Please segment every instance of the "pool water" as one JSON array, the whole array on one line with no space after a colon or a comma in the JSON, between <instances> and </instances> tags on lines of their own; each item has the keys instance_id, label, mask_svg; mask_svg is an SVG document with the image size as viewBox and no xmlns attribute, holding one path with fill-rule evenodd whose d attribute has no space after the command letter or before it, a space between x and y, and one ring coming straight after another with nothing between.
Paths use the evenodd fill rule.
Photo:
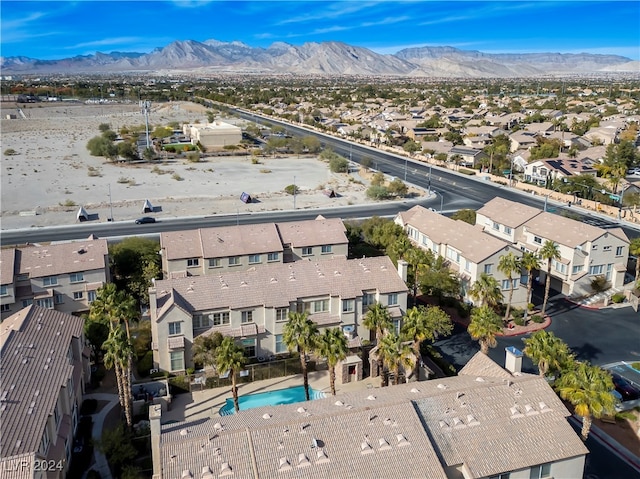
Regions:
<instances>
[{"instance_id":1,"label":"pool water","mask_svg":"<svg viewBox=\"0 0 640 479\"><path fill-rule=\"evenodd\" d=\"M285 404L290 404L305 401L305 397L304 386L295 386L295 387L266 392L244 395L239 395L239 406L241 411L264 406L273 406ZM224 406L218 411L221 416L233 414L235 413L233 398L228 398ZM326 397L323 391L316 391L309 387L310 399L312 400Z\"/></svg>"}]
</instances>

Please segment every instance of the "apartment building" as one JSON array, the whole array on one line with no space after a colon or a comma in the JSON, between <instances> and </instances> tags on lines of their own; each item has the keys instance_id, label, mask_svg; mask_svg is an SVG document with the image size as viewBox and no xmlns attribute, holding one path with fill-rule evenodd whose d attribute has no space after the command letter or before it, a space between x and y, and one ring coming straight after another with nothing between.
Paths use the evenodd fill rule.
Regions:
<instances>
[{"instance_id":1,"label":"apartment building","mask_svg":"<svg viewBox=\"0 0 640 479\"><path fill-rule=\"evenodd\" d=\"M107 240L91 238L87 240L41 246L33 245L24 247L3 249L0 260L2 269L0 291L2 319L31 304L72 314L88 311L91 302L95 299L98 289L110 280Z\"/></svg>"},{"instance_id":2,"label":"apartment building","mask_svg":"<svg viewBox=\"0 0 640 479\"><path fill-rule=\"evenodd\" d=\"M629 239L621 228L604 229L578 221L500 198L495 198L478 210L476 216L476 224L482 227L485 232L507 241L523 251L537 252L547 240L558 244L561 259L552 261L551 287L567 295L583 295L591 292L591 282L596 276L603 275L615 289L623 286L629 252ZM545 280L546 267L543 263L540 279Z\"/></svg>"},{"instance_id":3,"label":"apartment building","mask_svg":"<svg viewBox=\"0 0 640 479\"><path fill-rule=\"evenodd\" d=\"M468 290L483 272L493 276L500 284L505 301L513 290L512 305L521 307L527 304L526 285L526 278L521 278L521 274L515 274L510 281L498 268L501 257L511 252L518 258L523 254L520 249L486 233L481 228L464 222L451 219L420 206L414 206L409 210L396 215L395 222L404 228L411 242L426 250L432 251L434 255L444 257L448 262L450 269L456 272L461 281L461 294L466 300L474 302L468 295Z\"/></svg>"},{"instance_id":4,"label":"apartment building","mask_svg":"<svg viewBox=\"0 0 640 479\"><path fill-rule=\"evenodd\" d=\"M0 353L2 360L2 382L0 386L0 423L2 427L2 440L0 444L0 467L3 477L20 478L64 478L70 462L74 435L79 421L79 411L86 383L90 378L89 358L83 335L83 319L70 314L34 305L30 305L7 318L0 324Z\"/></svg>"},{"instance_id":5,"label":"apartment building","mask_svg":"<svg viewBox=\"0 0 640 479\"><path fill-rule=\"evenodd\" d=\"M406 266L402 261L398 272L388 257L365 258L349 260L340 255L323 261L303 261L257 265L243 271L222 271L217 275L194 276L157 281L149 291L154 367L171 372L179 372L193 366L191 347L196 336L218 331L225 335L236 338L248 357L260 359L288 352L281 336L290 312L307 312L319 328L341 327L349 339L351 348L360 345L360 337L370 338L370 331L362 325L362 319L371 304L378 302L388 307L397 327L407 307Z\"/></svg>"},{"instance_id":6,"label":"apartment building","mask_svg":"<svg viewBox=\"0 0 640 479\"><path fill-rule=\"evenodd\" d=\"M241 225L172 232L163 232L160 236L163 274L164 278L218 274L222 271L245 270L256 265L288 262L304 259L315 261L337 255L348 255L348 240L346 236L346 228L340 219L326 219L320 216L315 220L275 223Z\"/></svg>"},{"instance_id":7,"label":"apartment building","mask_svg":"<svg viewBox=\"0 0 640 479\"><path fill-rule=\"evenodd\" d=\"M569 423L570 413L546 381L538 376L501 368L483 353L476 353L457 376L389 387L353 391L297 404L258 407L227 416L189 422L164 424L160 407L150 408L151 440L155 479L201 477L277 478L282 477L328 478L419 477L438 479L537 478L579 478L583 476L587 449Z\"/></svg>"}]
</instances>

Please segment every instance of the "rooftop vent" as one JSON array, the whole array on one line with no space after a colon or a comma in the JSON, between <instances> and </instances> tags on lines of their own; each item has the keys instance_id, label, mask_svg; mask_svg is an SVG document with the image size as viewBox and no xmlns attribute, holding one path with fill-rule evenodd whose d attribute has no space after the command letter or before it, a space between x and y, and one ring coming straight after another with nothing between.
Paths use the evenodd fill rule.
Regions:
<instances>
[{"instance_id":1,"label":"rooftop vent","mask_svg":"<svg viewBox=\"0 0 640 479\"><path fill-rule=\"evenodd\" d=\"M81 248L76 252L81 255L86 253L87 251L83 248Z\"/></svg>"},{"instance_id":2,"label":"rooftop vent","mask_svg":"<svg viewBox=\"0 0 640 479\"><path fill-rule=\"evenodd\" d=\"M485 379L481 377L478 377L474 380L477 382L485 382Z\"/></svg>"},{"instance_id":3,"label":"rooftop vent","mask_svg":"<svg viewBox=\"0 0 640 479\"><path fill-rule=\"evenodd\" d=\"M472 426L476 426L480 424L478 420L471 414L468 414L467 417L467 425L471 427Z\"/></svg>"},{"instance_id":4,"label":"rooftop vent","mask_svg":"<svg viewBox=\"0 0 640 479\"><path fill-rule=\"evenodd\" d=\"M244 281L241 281L240 285L241 287L245 287L249 284L247 282L243 280Z\"/></svg>"},{"instance_id":5,"label":"rooftop vent","mask_svg":"<svg viewBox=\"0 0 640 479\"><path fill-rule=\"evenodd\" d=\"M201 479L214 479L214 476L212 471L210 467L208 466L204 466L202 469L201 475Z\"/></svg>"},{"instance_id":6,"label":"rooftop vent","mask_svg":"<svg viewBox=\"0 0 640 479\"><path fill-rule=\"evenodd\" d=\"M297 410L297 412L302 414L306 412L306 409L303 407L299 407Z\"/></svg>"},{"instance_id":7,"label":"rooftop vent","mask_svg":"<svg viewBox=\"0 0 640 479\"><path fill-rule=\"evenodd\" d=\"M412 393L419 393L420 391L420 390L414 387L415 388L413 388L409 391Z\"/></svg>"},{"instance_id":8,"label":"rooftop vent","mask_svg":"<svg viewBox=\"0 0 640 479\"><path fill-rule=\"evenodd\" d=\"M441 383L440 382L437 386L438 389L440 389L444 390L448 388L449 387Z\"/></svg>"},{"instance_id":9,"label":"rooftop vent","mask_svg":"<svg viewBox=\"0 0 640 479\"><path fill-rule=\"evenodd\" d=\"M390 450L391 448L390 444L388 442L385 438L380 438L378 442L379 443L379 447L378 450L382 451L386 450Z\"/></svg>"},{"instance_id":10,"label":"rooftop vent","mask_svg":"<svg viewBox=\"0 0 640 479\"><path fill-rule=\"evenodd\" d=\"M321 464L329 462L329 459L324 450L325 449L318 449L316 453L316 464Z\"/></svg>"},{"instance_id":11,"label":"rooftop vent","mask_svg":"<svg viewBox=\"0 0 640 479\"><path fill-rule=\"evenodd\" d=\"M278 280L274 277L273 277L269 280L271 281L269 282L273 284L278 282Z\"/></svg>"},{"instance_id":12,"label":"rooftop vent","mask_svg":"<svg viewBox=\"0 0 640 479\"><path fill-rule=\"evenodd\" d=\"M446 421L442 420L440 420L439 423L439 427L442 429L448 428L449 426Z\"/></svg>"},{"instance_id":13,"label":"rooftop vent","mask_svg":"<svg viewBox=\"0 0 640 479\"><path fill-rule=\"evenodd\" d=\"M288 471L292 469L292 467L287 457L281 457L279 460L279 465L278 470L281 471Z\"/></svg>"},{"instance_id":14,"label":"rooftop vent","mask_svg":"<svg viewBox=\"0 0 640 479\"><path fill-rule=\"evenodd\" d=\"M364 454L369 454L373 452L374 452L370 444L366 440L361 443L361 453Z\"/></svg>"},{"instance_id":15,"label":"rooftop vent","mask_svg":"<svg viewBox=\"0 0 640 479\"><path fill-rule=\"evenodd\" d=\"M407 439L403 434L398 434L396 435L397 443L398 447L402 447L409 446L410 444Z\"/></svg>"},{"instance_id":16,"label":"rooftop vent","mask_svg":"<svg viewBox=\"0 0 640 479\"><path fill-rule=\"evenodd\" d=\"M184 470L181 475L181 479L192 479L193 477L193 475L190 470Z\"/></svg>"},{"instance_id":17,"label":"rooftop vent","mask_svg":"<svg viewBox=\"0 0 640 479\"><path fill-rule=\"evenodd\" d=\"M453 427L457 429L467 427L459 417L454 417L452 420Z\"/></svg>"},{"instance_id":18,"label":"rooftop vent","mask_svg":"<svg viewBox=\"0 0 640 479\"><path fill-rule=\"evenodd\" d=\"M221 465L219 477L231 475L233 474L233 471L231 467L228 462L225 462Z\"/></svg>"},{"instance_id":19,"label":"rooftop vent","mask_svg":"<svg viewBox=\"0 0 640 479\"><path fill-rule=\"evenodd\" d=\"M528 416L535 415L539 414L539 411L535 410L531 404L526 404L525 407L525 414Z\"/></svg>"},{"instance_id":20,"label":"rooftop vent","mask_svg":"<svg viewBox=\"0 0 640 479\"><path fill-rule=\"evenodd\" d=\"M334 403L335 405L340 407L344 405L342 402L342 401L339 400Z\"/></svg>"},{"instance_id":21,"label":"rooftop vent","mask_svg":"<svg viewBox=\"0 0 640 479\"><path fill-rule=\"evenodd\" d=\"M376 400L376 396L373 395L369 395L367 398L367 400L372 400L370 401Z\"/></svg>"},{"instance_id":22,"label":"rooftop vent","mask_svg":"<svg viewBox=\"0 0 640 479\"><path fill-rule=\"evenodd\" d=\"M304 453L300 453L298 456L298 466L296 466L300 468L304 467L307 467L311 465L310 461Z\"/></svg>"},{"instance_id":23,"label":"rooftop vent","mask_svg":"<svg viewBox=\"0 0 640 479\"><path fill-rule=\"evenodd\" d=\"M334 276L341 276L341 272L340 272L336 270L335 272L334 270Z\"/></svg>"},{"instance_id":24,"label":"rooftop vent","mask_svg":"<svg viewBox=\"0 0 640 479\"><path fill-rule=\"evenodd\" d=\"M540 411L544 413L552 411L551 410L551 408L543 402L539 402L539 407Z\"/></svg>"},{"instance_id":25,"label":"rooftop vent","mask_svg":"<svg viewBox=\"0 0 640 479\"><path fill-rule=\"evenodd\" d=\"M524 416L520 411L518 407L514 405L510 408L511 416L512 419L517 418L519 418Z\"/></svg>"},{"instance_id":26,"label":"rooftop vent","mask_svg":"<svg viewBox=\"0 0 640 479\"><path fill-rule=\"evenodd\" d=\"M271 415L272 414L266 413L261 417L264 419L269 419L273 416Z\"/></svg>"},{"instance_id":27,"label":"rooftop vent","mask_svg":"<svg viewBox=\"0 0 640 479\"><path fill-rule=\"evenodd\" d=\"M180 435L184 437L185 436L189 434L189 430L187 429L184 429L180 430Z\"/></svg>"},{"instance_id":28,"label":"rooftop vent","mask_svg":"<svg viewBox=\"0 0 640 479\"><path fill-rule=\"evenodd\" d=\"M219 422L218 422L213 425L215 431L220 431L224 430L224 426Z\"/></svg>"}]
</instances>

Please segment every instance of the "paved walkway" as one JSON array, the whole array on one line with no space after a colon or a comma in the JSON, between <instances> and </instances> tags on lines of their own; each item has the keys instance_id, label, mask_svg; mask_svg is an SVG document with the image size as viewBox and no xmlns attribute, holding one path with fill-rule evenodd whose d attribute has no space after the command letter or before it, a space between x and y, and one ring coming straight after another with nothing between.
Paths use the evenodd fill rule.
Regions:
<instances>
[{"instance_id":1,"label":"paved walkway","mask_svg":"<svg viewBox=\"0 0 640 479\"><path fill-rule=\"evenodd\" d=\"M94 458L95 464L92 468L99 472L102 479L111 479L112 475L105 455L98 449L97 445L102 437L104 422L107 415L111 412L112 408L119 404L119 399L117 394L98 393L86 394L83 399L93 399L101 401L109 401L100 411L92 415L93 422L92 437L94 444Z\"/></svg>"}]
</instances>

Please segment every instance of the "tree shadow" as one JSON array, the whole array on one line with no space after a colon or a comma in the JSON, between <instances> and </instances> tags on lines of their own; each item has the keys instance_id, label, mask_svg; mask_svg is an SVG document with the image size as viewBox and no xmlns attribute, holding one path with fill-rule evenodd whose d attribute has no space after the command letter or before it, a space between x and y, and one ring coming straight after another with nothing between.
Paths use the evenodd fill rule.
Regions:
<instances>
[{"instance_id":1,"label":"tree shadow","mask_svg":"<svg viewBox=\"0 0 640 479\"><path fill-rule=\"evenodd\" d=\"M593 360L603 351L590 343L586 343L581 346L572 348L572 350L576 355L576 359L583 361L593 362Z\"/></svg>"}]
</instances>

